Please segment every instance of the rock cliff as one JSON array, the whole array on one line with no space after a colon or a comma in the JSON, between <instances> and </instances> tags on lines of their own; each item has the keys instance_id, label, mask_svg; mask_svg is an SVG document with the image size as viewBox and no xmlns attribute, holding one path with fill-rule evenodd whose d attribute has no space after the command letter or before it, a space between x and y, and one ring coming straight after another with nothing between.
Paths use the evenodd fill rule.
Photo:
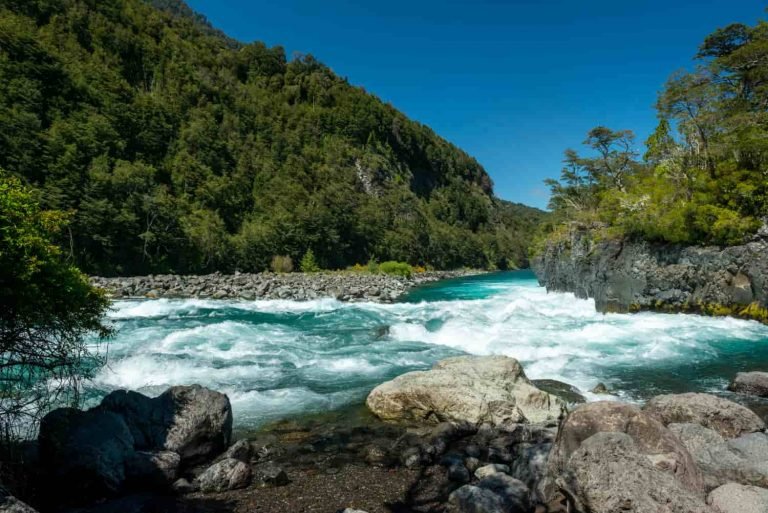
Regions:
<instances>
[{"instance_id":1,"label":"rock cliff","mask_svg":"<svg viewBox=\"0 0 768 513\"><path fill-rule=\"evenodd\" d=\"M571 292L580 298L594 298L597 310L603 312L629 312L646 310L700 313L711 315L728 315L768 322L768 225L764 226L752 240L742 245L726 247L688 246L596 237L598 230L573 224L565 234L549 241L541 253L532 259L531 265L539 281L548 291Z\"/></svg>"}]
</instances>

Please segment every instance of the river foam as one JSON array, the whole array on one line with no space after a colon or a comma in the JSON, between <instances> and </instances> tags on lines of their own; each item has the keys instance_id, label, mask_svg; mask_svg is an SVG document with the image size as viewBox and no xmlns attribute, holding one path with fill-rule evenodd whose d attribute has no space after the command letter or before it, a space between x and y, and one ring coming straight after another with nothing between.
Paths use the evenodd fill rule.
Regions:
<instances>
[{"instance_id":1,"label":"river foam","mask_svg":"<svg viewBox=\"0 0 768 513\"><path fill-rule=\"evenodd\" d=\"M343 303L329 298L305 302L185 300L118 301L109 315L120 331L110 345L110 365L95 376L95 397L115 388L130 388L154 395L172 384L199 383L228 393L232 400L237 425L250 427L289 415L327 410L363 400L371 387L406 371L429 368L436 360L458 354L502 354L519 358L531 378L556 378L587 390L602 380L630 400L668 391L699 390L721 387L735 371L768 364L768 327L750 321L696 316L646 313L632 315L596 313L593 301L576 299L572 294L547 294L528 273L501 273L429 285L413 293L409 301L392 304Z\"/></svg>"}]
</instances>

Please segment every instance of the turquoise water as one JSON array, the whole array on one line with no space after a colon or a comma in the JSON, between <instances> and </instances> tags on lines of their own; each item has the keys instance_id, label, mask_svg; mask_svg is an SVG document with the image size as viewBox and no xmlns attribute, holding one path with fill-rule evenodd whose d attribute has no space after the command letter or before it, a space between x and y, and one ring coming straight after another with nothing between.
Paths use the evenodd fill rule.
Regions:
<instances>
[{"instance_id":1,"label":"turquoise water","mask_svg":"<svg viewBox=\"0 0 768 513\"><path fill-rule=\"evenodd\" d=\"M120 333L109 344L110 365L97 375L94 384L98 396L116 388L128 388L155 395L173 384L199 383L227 393L232 401L237 427L248 428L289 416L335 409L362 402L371 388L406 371L429 368L436 360L458 354L503 354L519 358L530 378L557 378L588 390L601 380L627 400L639 400L663 392L722 390L737 370L768 369L768 325L733 319L647 313L632 315L595 313L593 301L576 299L572 294L546 294L528 270L449 280L416 289L396 304L344 303L329 299L301 302L285 301L161 300L117 302L110 316Z\"/></svg>"}]
</instances>

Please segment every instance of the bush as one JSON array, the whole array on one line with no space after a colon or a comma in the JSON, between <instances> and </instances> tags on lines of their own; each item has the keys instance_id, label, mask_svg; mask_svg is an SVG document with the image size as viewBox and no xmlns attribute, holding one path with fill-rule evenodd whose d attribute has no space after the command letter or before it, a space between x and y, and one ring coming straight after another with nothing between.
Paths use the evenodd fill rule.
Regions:
<instances>
[{"instance_id":1,"label":"bush","mask_svg":"<svg viewBox=\"0 0 768 513\"><path fill-rule=\"evenodd\" d=\"M86 276L70 264L53 240L66 224L67 219L62 213L42 210L35 200L33 194L16 179L8 176L0 168L0 305L0 399L0 432L5 439L30 435L40 417L51 408L65 404L76 407L80 405L80 384L105 362L84 339L87 334L94 333L102 340L111 334L111 328L103 324L103 317L109 304L103 292L91 286Z\"/></svg>"},{"instance_id":2,"label":"bush","mask_svg":"<svg viewBox=\"0 0 768 513\"><path fill-rule=\"evenodd\" d=\"M413 270L412 266L408 264L403 262L391 261L381 263L378 267L378 271L385 274L401 276L408 278L412 276Z\"/></svg>"},{"instance_id":3,"label":"bush","mask_svg":"<svg viewBox=\"0 0 768 513\"><path fill-rule=\"evenodd\" d=\"M276 273L289 273L293 271L293 262L290 256L282 255L277 255L272 258L270 266L271 270Z\"/></svg>"},{"instance_id":4,"label":"bush","mask_svg":"<svg viewBox=\"0 0 768 513\"><path fill-rule=\"evenodd\" d=\"M367 269L369 273L375 274L379 272L379 264L377 260L375 259L371 259L367 264Z\"/></svg>"},{"instance_id":5,"label":"bush","mask_svg":"<svg viewBox=\"0 0 768 513\"><path fill-rule=\"evenodd\" d=\"M313 251L309 248L302 258L300 265L300 270L305 273L311 273L318 272L321 270L319 266L316 261Z\"/></svg>"}]
</instances>

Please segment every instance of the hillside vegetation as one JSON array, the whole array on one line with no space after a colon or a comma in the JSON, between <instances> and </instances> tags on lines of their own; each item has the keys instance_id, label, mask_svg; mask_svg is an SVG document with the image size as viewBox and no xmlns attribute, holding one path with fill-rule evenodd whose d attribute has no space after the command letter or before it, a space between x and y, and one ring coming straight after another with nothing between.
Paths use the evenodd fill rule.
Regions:
<instances>
[{"instance_id":1,"label":"hillside vegetation","mask_svg":"<svg viewBox=\"0 0 768 513\"><path fill-rule=\"evenodd\" d=\"M490 178L478 162L428 129L340 77L308 54L288 60L283 49L258 43L243 44L228 38L178 0L155 0L154 5L137 0L0 0L0 168L34 186L43 208L71 213L71 221L60 241L83 271L101 274L137 274L155 272L262 271L279 254L298 262L310 249L321 268L339 268L372 260L395 260L441 268L464 266L502 268L525 264L528 239L544 212L494 198Z\"/></svg>"},{"instance_id":2,"label":"hillside vegetation","mask_svg":"<svg viewBox=\"0 0 768 513\"><path fill-rule=\"evenodd\" d=\"M728 245L739 244L754 234L768 214L768 23L762 21L754 26L732 24L716 31L704 40L697 54L698 67L690 72L676 72L658 96L659 125L646 143L647 151L641 157L634 147L634 136L631 131L598 127L589 132L585 144L591 149L587 157L569 149L565 154L565 166L559 180L548 180L552 195L550 206L556 214L544 238L564 233L557 222L568 221L600 227L603 235L674 243Z\"/></svg>"}]
</instances>

